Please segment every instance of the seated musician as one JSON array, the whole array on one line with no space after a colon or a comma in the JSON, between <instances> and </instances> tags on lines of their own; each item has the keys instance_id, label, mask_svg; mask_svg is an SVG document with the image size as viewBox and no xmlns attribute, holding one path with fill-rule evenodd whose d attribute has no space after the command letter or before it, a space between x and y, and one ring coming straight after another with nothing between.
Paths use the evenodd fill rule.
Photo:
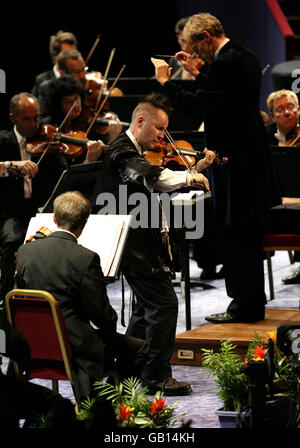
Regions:
<instances>
[{"instance_id":1,"label":"seated musician","mask_svg":"<svg viewBox=\"0 0 300 448\"><path fill-rule=\"evenodd\" d=\"M87 78L88 76L83 58L80 52L76 50L65 50L58 55L57 60L58 69L61 75L70 75L79 81L83 86L85 93L85 103L93 108L96 106L97 94L102 83L94 83L92 92L85 86L89 85ZM105 127L105 129L101 129L101 133L98 138L101 136L105 141L105 143L109 144L120 134L122 127L119 119L115 114L115 119L110 121L108 126ZM39 99L41 106L41 119L49 115L49 104L51 100L49 97L50 96L49 87L50 82L48 81L43 83L40 90L41 91ZM97 133L98 132L93 132L93 139Z\"/></svg>"},{"instance_id":2,"label":"seated musician","mask_svg":"<svg viewBox=\"0 0 300 448\"><path fill-rule=\"evenodd\" d=\"M73 33L60 30L54 35L50 35L50 41L49 48L51 59L53 63L53 67L49 70L42 73L36 76L34 86L31 93L38 98L40 93L40 84L45 81L57 78L61 75L57 65L57 57L59 53L67 49L77 49L77 45L78 45L76 36Z\"/></svg>"},{"instance_id":3,"label":"seated musician","mask_svg":"<svg viewBox=\"0 0 300 448\"><path fill-rule=\"evenodd\" d=\"M272 92L267 99L267 103L273 123L267 126L270 145L289 146L300 134L299 120L300 110L299 103L297 95L291 90L282 89L282 90ZM270 233L299 233L300 225L300 214L299 210L287 206L283 209L279 209L271 210L269 216L269 229ZM292 275L287 277L282 280L285 284L300 284L300 267ZM295 252L295 261L300 261L300 255L298 251ZM300 137L297 145L300 146Z\"/></svg>"},{"instance_id":4,"label":"seated musician","mask_svg":"<svg viewBox=\"0 0 300 448\"><path fill-rule=\"evenodd\" d=\"M177 320L178 300L171 282L172 274L172 263L168 243L168 227L162 224L161 229L149 227L131 228L121 263L121 269L125 277L136 296L136 303L127 330L127 334L144 339L150 347L150 355L142 373L143 384L148 387L151 393L163 388L166 395L185 395L190 393L190 385L186 382L178 381L172 377L170 361L173 351ZM170 192L188 185L209 187L207 178L199 172L212 163L215 156L213 152L206 150L206 158L199 161L192 173L187 170L181 171L175 171L151 164L144 157L145 151L153 149L163 138L168 126L171 108L164 96L154 92L141 100L133 112L130 127L126 132L121 134L111 145L104 160L103 180L104 190L113 194L117 201L123 199L119 187L126 186L128 194L140 192L144 194L151 204L151 195L152 191L165 192Z\"/></svg>"},{"instance_id":5,"label":"seated musician","mask_svg":"<svg viewBox=\"0 0 300 448\"><path fill-rule=\"evenodd\" d=\"M67 166L65 159L58 154L45 157L38 166L32 159L32 155L26 150L26 139L32 138L39 133L39 104L37 99L29 93L23 92L12 97L9 106L9 117L14 127L9 130L1 130L0 135L0 155L1 167L0 180L1 184L0 191L0 249L1 253L0 262L1 279L0 284L0 300L3 301L7 292L13 288L14 284L15 259L14 254L18 248L24 241L27 227L31 217L35 215L39 207L43 206L50 196L62 172ZM15 167L20 177L11 175L11 164Z\"/></svg>"},{"instance_id":6,"label":"seated musician","mask_svg":"<svg viewBox=\"0 0 300 448\"><path fill-rule=\"evenodd\" d=\"M299 120L300 110L298 98L294 91L282 89L282 90L272 92L267 99L267 104L273 123L267 125L266 127L269 138L269 142L271 145L286 146L290 145L285 143L287 140L291 141L291 139L296 138L299 133Z\"/></svg>"},{"instance_id":7,"label":"seated musician","mask_svg":"<svg viewBox=\"0 0 300 448\"><path fill-rule=\"evenodd\" d=\"M54 220L57 225L57 230L47 237L23 245L19 248L17 262L16 284L18 288L45 290L52 294L60 304L69 337L72 354L72 365L75 379L73 389L77 403L81 402L89 396L94 396L93 383L103 378L104 373L112 367L111 362L116 361L116 366L122 379L127 376L139 376L139 369L147 358L149 350L144 341L121 334L116 332L117 314L110 304L106 288L106 284L100 263L99 255L77 243L77 239L81 234L91 212L91 206L89 202L80 192L70 191L59 195L54 202Z\"/></svg>"},{"instance_id":8,"label":"seated musician","mask_svg":"<svg viewBox=\"0 0 300 448\"><path fill-rule=\"evenodd\" d=\"M63 123L64 123L60 131L64 133L77 130L74 124L82 111L82 104L84 104L84 90L81 83L75 78L69 75L62 75L62 76L49 82L49 115L40 120L46 124L50 124L58 128ZM98 160L101 156L104 146L103 140L88 140L86 147L87 151L85 151L78 157L74 157L74 159L68 157L67 160L70 163L89 163ZM71 108L73 110L69 113Z\"/></svg>"},{"instance_id":9,"label":"seated musician","mask_svg":"<svg viewBox=\"0 0 300 448\"><path fill-rule=\"evenodd\" d=\"M192 73L184 69L181 63L174 57L168 61L170 67L174 68L171 75L171 79L178 79L195 80L198 74L198 70L206 63L202 59L198 57L194 59L195 72ZM178 20L175 25L175 32L176 38L181 50L191 54L193 53L192 49L187 45L186 41L183 36L183 31L184 27L188 21L190 17L186 17Z\"/></svg>"}]
</instances>

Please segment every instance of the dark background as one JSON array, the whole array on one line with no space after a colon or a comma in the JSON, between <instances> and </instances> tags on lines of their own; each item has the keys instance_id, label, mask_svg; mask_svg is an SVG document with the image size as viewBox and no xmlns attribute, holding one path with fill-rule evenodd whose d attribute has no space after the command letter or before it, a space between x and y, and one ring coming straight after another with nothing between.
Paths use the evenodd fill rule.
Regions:
<instances>
[{"instance_id":1,"label":"dark background","mask_svg":"<svg viewBox=\"0 0 300 448\"><path fill-rule=\"evenodd\" d=\"M179 18L203 11L209 11L220 19L229 37L238 40L253 50L260 62L262 67L271 62L266 54L268 42L268 28L265 21L266 7L264 0L166 0L144 2L140 1L115 2L111 1L85 2L44 2L10 3L6 0L4 11L1 15L0 38L1 46L0 69L4 70L6 75L6 93L0 93L0 130L11 126L8 117L8 102L13 95L22 91L31 91L36 75L51 68L52 64L49 53L49 36L60 30L71 31L77 36L79 49L85 59L88 54L98 34L101 39L88 65L90 69L104 73L112 47L116 50L108 77L116 76L123 64L127 64L122 77L150 77L154 75L154 68L149 57L158 54L172 54L179 50L174 31L174 25ZM262 88L265 96L270 90L271 68L264 77ZM273 62L281 62L283 56L279 55Z\"/></svg>"}]
</instances>

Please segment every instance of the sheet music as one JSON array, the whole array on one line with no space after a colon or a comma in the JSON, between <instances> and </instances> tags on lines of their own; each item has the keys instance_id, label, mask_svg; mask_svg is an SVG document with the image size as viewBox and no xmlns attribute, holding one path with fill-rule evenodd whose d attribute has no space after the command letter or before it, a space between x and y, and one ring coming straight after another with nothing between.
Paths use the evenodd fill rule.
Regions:
<instances>
[{"instance_id":1,"label":"sheet music","mask_svg":"<svg viewBox=\"0 0 300 448\"><path fill-rule=\"evenodd\" d=\"M127 238L131 219L131 215L90 215L86 225L82 233L78 239L78 243L87 248L95 252L99 255L102 269L105 277L112 277L117 274L123 252ZM56 231L57 227L54 222L52 213L39 213L30 220L26 235L25 240L36 233L41 227L45 227L52 231Z\"/></svg>"},{"instance_id":2,"label":"sheet music","mask_svg":"<svg viewBox=\"0 0 300 448\"><path fill-rule=\"evenodd\" d=\"M175 205L192 205L199 200L202 200L206 198L206 197L210 197L210 193L206 193L202 190L190 190L189 192L183 193L177 193L176 195L172 195L172 204Z\"/></svg>"}]
</instances>

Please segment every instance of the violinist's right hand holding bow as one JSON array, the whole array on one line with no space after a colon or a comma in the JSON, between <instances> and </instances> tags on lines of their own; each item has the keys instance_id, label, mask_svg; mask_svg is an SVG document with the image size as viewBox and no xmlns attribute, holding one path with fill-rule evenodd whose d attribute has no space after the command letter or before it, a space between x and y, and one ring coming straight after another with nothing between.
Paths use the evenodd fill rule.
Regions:
<instances>
[{"instance_id":1,"label":"violinist's right hand holding bow","mask_svg":"<svg viewBox=\"0 0 300 448\"><path fill-rule=\"evenodd\" d=\"M206 191L210 191L209 182L207 178L202 174L197 172L192 172L194 173L189 173L187 174L187 178L188 186L190 186L203 189Z\"/></svg>"},{"instance_id":2,"label":"violinist's right hand holding bow","mask_svg":"<svg viewBox=\"0 0 300 448\"><path fill-rule=\"evenodd\" d=\"M38 171L38 165L34 162L30 160L23 160L21 161L11 161L7 166L6 162L4 162L6 165L6 169L12 168L18 172L23 176L28 176L31 178L35 177Z\"/></svg>"}]
</instances>

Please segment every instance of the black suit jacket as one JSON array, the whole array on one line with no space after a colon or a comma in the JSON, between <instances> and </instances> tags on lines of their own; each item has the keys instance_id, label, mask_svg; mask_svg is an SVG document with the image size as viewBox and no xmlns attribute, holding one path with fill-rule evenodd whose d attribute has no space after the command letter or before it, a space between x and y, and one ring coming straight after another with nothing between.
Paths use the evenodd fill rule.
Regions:
<instances>
[{"instance_id":1,"label":"black suit jacket","mask_svg":"<svg viewBox=\"0 0 300 448\"><path fill-rule=\"evenodd\" d=\"M55 75L53 69L46 71L36 76L34 86L32 89L31 93L38 98L40 93L40 85L45 81L51 80L55 78Z\"/></svg>"},{"instance_id":2,"label":"black suit jacket","mask_svg":"<svg viewBox=\"0 0 300 448\"><path fill-rule=\"evenodd\" d=\"M116 199L117 203L116 208L117 212L127 206L128 215L135 205L131 206L128 202L130 195L138 193L143 193L147 198L148 211L147 216L147 225L136 228L131 228L129 234L122 259L121 268L124 271L130 271L136 273L143 273L149 275L162 272L166 270L166 266L170 266L170 262L162 242L159 228L151 228L151 194L154 190L154 186L163 169L162 167L152 165L141 156L126 133L122 133L114 140L105 156L103 170L103 191L112 193ZM126 198L121 192L120 188L126 188ZM123 201L127 201L126 206Z\"/></svg>"},{"instance_id":3,"label":"black suit jacket","mask_svg":"<svg viewBox=\"0 0 300 448\"><path fill-rule=\"evenodd\" d=\"M18 288L46 290L56 298L60 304L69 336L73 356L77 364L93 378L101 379L103 372L103 346L98 334L90 325L90 321L108 333L115 330L117 319L117 314L111 306L106 291L106 286L98 254L78 244L75 237L69 233L61 231L56 231L48 237L37 241L25 244L19 248L17 265L16 284Z\"/></svg>"},{"instance_id":4,"label":"black suit jacket","mask_svg":"<svg viewBox=\"0 0 300 448\"><path fill-rule=\"evenodd\" d=\"M256 221L264 209L281 202L279 190L276 181L266 133L259 109L259 101L261 78L261 67L252 52L233 41L229 41L221 50L218 56L208 68L206 76L198 75L196 82L196 92L188 92L169 80L165 84L163 90L173 103L174 113L178 110L193 115L200 114L204 115L206 146L211 150L217 151L221 157L229 157L228 163L221 167L214 164L212 168L213 176L209 178L211 186L217 220L221 227L225 224L232 224L241 225Z\"/></svg>"},{"instance_id":5,"label":"black suit jacket","mask_svg":"<svg viewBox=\"0 0 300 448\"><path fill-rule=\"evenodd\" d=\"M67 168L67 164L63 156L59 154L56 154L44 157L39 166L39 170L37 174L32 180L32 211L37 212L38 207L43 206L50 196L63 170ZM6 177L0 177L0 216L5 217L14 217L22 219L24 210L24 183L23 178L19 178L14 176L8 176ZM17 161L21 160L19 145L13 129L9 131L0 131L0 161ZM38 158L31 159L37 163Z\"/></svg>"}]
</instances>

